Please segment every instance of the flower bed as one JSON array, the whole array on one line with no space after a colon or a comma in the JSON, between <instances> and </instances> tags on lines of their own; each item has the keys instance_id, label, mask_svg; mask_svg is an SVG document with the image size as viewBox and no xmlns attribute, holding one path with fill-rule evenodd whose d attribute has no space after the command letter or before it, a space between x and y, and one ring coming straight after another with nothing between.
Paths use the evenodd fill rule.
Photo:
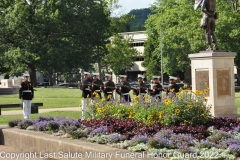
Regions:
<instances>
[{"instance_id":1,"label":"flower bed","mask_svg":"<svg viewBox=\"0 0 240 160\"><path fill-rule=\"evenodd\" d=\"M202 92L198 91L194 92L186 90L182 91L175 96L163 96L161 103L154 99L152 99L148 96L142 97L134 97L134 106L128 106L115 101L108 102L104 99L95 98L93 103L88 104L86 114L87 120L80 120L70 119L63 117L39 117L35 120L15 120L9 121L9 126L13 127L16 126L21 129L32 129L30 130L49 132L57 136L69 137L73 139L79 139L84 138L91 142L95 142L101 144L107 144L116 147L130 150L136 152L143 151L147 151L149 155L166 158L177 159L227 159L234 159L240 155L240 121L236 119L224 118L212 118L210 112L211 106L207 106L206 102L207 100L204 95L208 93L208 88Z\"/></svg>"},{"instance_id":2,"label":"flower bed","mask_svg":"<svg viewBox=\"0 0 240 160\"><path fill-rule=\"evenodd\" d=\"M107 144L116 147L130 150L135 152L142 151L146 151L154 156L161 156L163 153L175 159L183 156L194 156L193 159L205 159L202 157L214 159L234 159L240 155L240 121L235 119L225 118L214 118L209 121L208 125L193 126L189 125L167 126L160 124L145 125L147 124L131 119L107 118L99 120L78 120L61 117L54 118L50 117L40 117L36 120L15 120L9 121L9 126L14 127L16 126L21 129L31 129L37 131L47 131L59 136L69 137L73 139L78 139L85 137L90 142L95 142L101 144Z\"/></svg>"}]
</instances>

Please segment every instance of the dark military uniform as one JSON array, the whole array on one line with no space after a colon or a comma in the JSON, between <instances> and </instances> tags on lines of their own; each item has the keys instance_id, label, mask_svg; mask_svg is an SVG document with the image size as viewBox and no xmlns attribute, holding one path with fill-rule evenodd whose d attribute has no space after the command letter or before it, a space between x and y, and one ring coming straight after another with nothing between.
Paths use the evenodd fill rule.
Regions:
<instances>
[{"instance_id":1,"label":"dark military uniform","mask_svg":"<svg viewBox=\"0 0 240 160\"><path fill-rule=\"evenodd\" d=\"M180 87L178 86L180 85L175 84L171 84L173 85L170 85L168 90L171 92L175 92L175 93L179 92Z\"/></svg>"},{"instance_id":2,"label":"dark military uniform","mask_svg":"<svg viewBox=\"0 0 240 160\"><path fill-rule=\"evenodd\" d=\"M91 90L92 88L92 81L89 77L88 79L83 80L82 85L81 84L80 88L82 91L82 97L85 98L91 98L92 96Z\"/></svg>"},{"instance_id":3,"label":"dark military uniform","mask_svg":"<svg viewBox=\"0 0 240 160\"><path fill-rule=\"evenodd\" d=\"M161 92L163 89L162 90L162 85L159 83L153 85L153 89L150 91L150 95L153 97L159 99L157 100L161 100Z\"/></svg>"},{"instance_id":4,"label":"dark military uniform","mask_svg":"<svg viewBox=\"0 0 240 160\"><path fill-rule=\"evenodd\" d=\"M120 96L120 100L122 103L127 102L131 102L130 94L129 94L131 87L129 83L127 82L122 82L121 84L120 82L120 87L118 91L117 89L117 92Z\"/></svg>"},{"instance_id":5,"label":"dark military uniform","mask_svg":"<svg viewBox=\"0 0 240 160\"><path fill-rule=\"evenodd\" d=\"M96 92L99 96L101 98L102 98L101 94L101 90L103 90L104 86L103 82L101 80L97 79L95 79L92 83L92 93ZM93 96L94 97L95 97L94 93Z\"/></svg>"},{"instance_id":6,"label":"dark military uniform","mask_svg":"<svg viewBox=\"0 0 240 160\"><path fill-rule=\"evenodd\" d=\"M146 85L144 85L146 84L142 82L138 84L140 85L137 87L141 88L139 90L136 88L133 89L133 94L138 95L136 96L140 95L138 94L143 95L147 93L146 90L148 89Z\"/></svg>"},{"instance_id":7,"label":"dark military uniform","mask_svg":"<svg viewBox=\"0 0 240 160\"><path fill-rule=\"evenodd\" d=\"M34 97L34 95L33 84L30 82L26 80L27 81L22 82L20 86L19 93L19 98L22 99L23 103L23 113L24 119L29 119L31 114L31 101ZM27 75L26 77L28 77Z\"/></svg>"},{"instance_id":8,"label":"dark military uniform","mask_svg":"<svg viewBox=\"0 0 240 160\"><path fill-rule=\"evenodd\" d=\"M21 83L19 91L19 98L25 100L32 100L34 98L34 94L33 85L32 83L28 81L25 81Z\"/></svg>"},{"instance_id":9,"label":"dark military uniform","mask_svg":"<svg viewBox=\"0 0 240 160\"><path fill-rule=\"evenodd\" d=\"M108 81L104 84L104 97L108 100L110 100L112 98L113 94L113 92L115 89L115 83L110 80ZM109 98L110 96L111 98Z\"/></svg>"}]
</instances>

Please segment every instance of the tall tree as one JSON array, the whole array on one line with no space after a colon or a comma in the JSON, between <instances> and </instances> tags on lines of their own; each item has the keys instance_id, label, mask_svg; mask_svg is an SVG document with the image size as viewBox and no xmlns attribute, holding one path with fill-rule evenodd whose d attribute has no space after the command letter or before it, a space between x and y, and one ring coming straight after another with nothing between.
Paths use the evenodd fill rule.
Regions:
<instances>
[{"instance_id":1,"label":"tall tree","mask_svg":"<svg viewBox=\"0 0 240 160\"><path fill-rule=\"evenodd\" d=\"M10 73L18 75L25 70L29 70L32 81L36 84L36 68L45 71L51 75L53 71L67 72L73 69L71 68L79 68L88 69L91 65L92 60L91 56L93 49L96 44L96 38L100 39L104 39L107 37L102 33L107 31L105 28L109 28L110 22L109 18L110 13L107 9L107 3L102 0L91 1L79 0L68 0L64 1L58 0L36 0L38 1L32 0L25 1L19 0L6 0L0 6L3 11L0 15L4 23L0 23L1 25L0 49L4 54L8 61L6 66L10 69ZM94 37L98 34L101 36Z\"/></svg>"},{"instance_id":2,"label":"tall tree","mask_svg":"<svg viewBox=\"0 0 240 160\"><path fill-rule=\"evenodd\" d=\"M120 34L116 34L112 39L111 44L108 44L107 47L109 54L106 55L104 59L106 64L107 63L109 64L111 69L116 75L125 74L128 69L133 66L135 59L139 54L137 50L131 46L132 37L122 37L124 36Z\"/></svg>"},{"instance_id":3,"label":"tall tree","mask_svg":"<svg viewBox=\"0 0 240 160\"><path fill-rule=\"evenodd\" d=\"M205 38L202 30L199 25L202 14L200 9L196 11L193 10L193 5L192 1L184 0L158 0L152 8L154 14L148 17L146 24L148 39L145 43L144 61L143 65L147 68L147 74L150 75L158 71L154 71L154 66L159 67L160 65L160 39L163 43L163 60L164 72L171 74L177 71L183 71L190 66L190 61L187 54L196 53L206 49ZM216 32L215 32L218 38L218 42L221 50L223 50L239 52L240 48L238 44L240 31L239 30L240 21L237 20L239 16L237 13L232 11L230 3L224 0L217 0L217 11L219 14L219 19L215 22L217 23ZM162 37L160 37L160 32L162 32ZM238 61L238 57L234 61Z\"/></svg>"}]
</instances>

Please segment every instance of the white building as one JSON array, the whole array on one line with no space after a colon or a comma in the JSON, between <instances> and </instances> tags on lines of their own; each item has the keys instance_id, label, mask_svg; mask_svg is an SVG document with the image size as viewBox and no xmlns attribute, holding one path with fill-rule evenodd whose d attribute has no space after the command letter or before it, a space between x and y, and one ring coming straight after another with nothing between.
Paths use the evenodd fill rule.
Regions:
<instances>
[{"instance_id":1,"label":"white building","mask_svg":"<svg viewBox=\"0 0 240 160\"><path fill-rule=\"evenodd\" d=\"M146 70L147 69L142 66L143 59L144 47L144 43L147 39L147 34L146 36L145 31L138 31L134 32L126 32L120 33L125 37L132 37L133 40L132 45L135 49L139 51L140 53L139 57L136 57L133 67L132 67L127 71L128 81L137 81L137 75L145 73ZM117 75L113 75L113 80L114 82L118 82L116 76Z\"/></svg>"}]
</instances>

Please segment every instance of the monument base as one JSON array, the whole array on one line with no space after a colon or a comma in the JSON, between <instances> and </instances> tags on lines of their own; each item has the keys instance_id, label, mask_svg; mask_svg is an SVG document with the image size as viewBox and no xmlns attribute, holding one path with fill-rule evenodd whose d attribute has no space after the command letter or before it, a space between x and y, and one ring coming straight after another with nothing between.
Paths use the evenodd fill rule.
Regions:
<instances>
[{"instance_id":1,"label":"monument base","mask_svg":"<svg viewBox=\"0 0 240 160\"><path fill-rule=\"evenodd\" d=\"M212 116L233 117L237 117L237 109L235 105L235 96L234 73L234 59L236 55L236 52L217 51L202 51L199 53L193 54L189 54L189 58L191 59L192 85L193 92L194 91L198 90L202 91L205 89L210 89L208 94L204 94L208 100L207 104L212 106L211 110Z\"/></svg>"}]
</instances>

